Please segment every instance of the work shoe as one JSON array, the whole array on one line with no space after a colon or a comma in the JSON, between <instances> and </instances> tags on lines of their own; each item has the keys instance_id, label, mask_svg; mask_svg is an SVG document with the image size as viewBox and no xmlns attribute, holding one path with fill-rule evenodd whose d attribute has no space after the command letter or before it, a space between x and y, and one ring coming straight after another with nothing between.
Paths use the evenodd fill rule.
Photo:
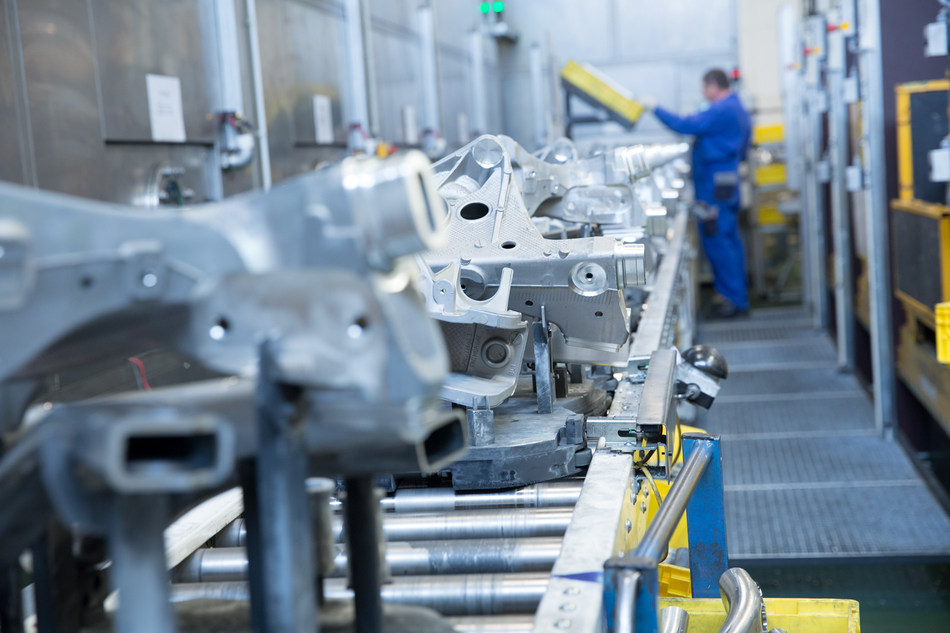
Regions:
<instances>
[{"instance_id":1,"label":"work shoe","mask_svg":"<svg viewBox=\"0 0 950 633\"><path fill-rule=\"evenodd\" d=\"M721 298L717 297L718 300L714 301L705 314L706 320L721 320L734 318L748 315L748 310L742 310L729 300L725 298Z\"/></svg>"}]
</instances>

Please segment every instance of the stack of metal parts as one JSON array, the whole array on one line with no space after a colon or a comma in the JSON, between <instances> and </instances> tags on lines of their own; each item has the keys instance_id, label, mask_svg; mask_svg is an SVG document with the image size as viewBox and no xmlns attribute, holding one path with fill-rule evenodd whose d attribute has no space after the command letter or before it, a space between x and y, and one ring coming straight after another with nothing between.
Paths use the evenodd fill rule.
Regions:
<instances>
[{"instance_id":1,"label":"stack of metal parts","mask_svg":"<svg viewBox=\"0 0 950 633\"><path fill-rule=\"evenodd\" d=\"M505 137L483 137L431 167L418 152L385 161L353 159L260 193L203 208L148 213L5 186L0 224L0 324L8 335L1 362L4 443L1 464L0 629L15 632L24 626L18 593L21 554L28 550L38 630L194 631L339 631L560 630L627 630L633 612L658 614L657 570L682 513L689 512L693 596L709 596L726 566L717 439L680 436L677 409L711 405L727 368L715 350L693 347L688 204L677 159L685 147L621 148L582 159L568 142L531 155ZM51 377L96 360L125 359L153 346L172 350L205 367L214 379L53 405L39 397ZM654 477L673 483L661 507ZM667 617L664 628L684 623L678 610ZM384 480L391 494L381 500L376 482Z\"/></svg>"}]
</instances>

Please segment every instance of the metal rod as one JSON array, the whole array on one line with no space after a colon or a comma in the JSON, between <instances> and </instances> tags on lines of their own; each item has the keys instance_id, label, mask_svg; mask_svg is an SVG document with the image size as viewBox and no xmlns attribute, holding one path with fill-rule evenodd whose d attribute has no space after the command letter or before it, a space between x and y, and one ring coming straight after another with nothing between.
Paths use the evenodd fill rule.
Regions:
<instances>
[{"instance_id":1,"label":"metal rod","mask_svg":"<svg viewBox=\"0 0 950 633\"><path fill-rule=\"evenodd\" d=\"M431 608L445 615L466 616L524 614L534 614L551 577L545 573L526 573L521 574L424 576L396 578L382 589L384 603L413 605ZM247 583L241 582L175 584L171 587L172 601L177 603L210 598L227 600L246 601L249 596ZM325 587L326 597L330 600L347 600L353 597L345 579L329 579Z\"/></svg>"},{"instance_id":2,"label":"metal rod","mask_svg":"<svg viewBox=\"0 0 950 633\"><path fill-rule=\"evenodd\" d=\"M409 515L389 514L383 518L383 531L387 541L424 541L458 539L523 538L563 536L574 512L569 508L539 508L530 510L518 509L503 509L457 512L446 514L424 515ZM217 536L214 542L221 547L233 547L243 545L245 541L244 521L239 519ZM333 526L335 541L343 542L343 523L335 518Z\"/></svg>"},{"instance_id":3,"label":"metal rod","mask_svg":"<svg viewBox=\"0 0 950 633\"><path fill-rule=\"evenodd\" d=\"M661 620L660 633L687 633L689 618L688 612L684 608L670 606L661 610Z\"/></svg>"},{"instance_id":4,"label":"metal rod","mask_svg":"<svg viewBox=\"0 0 950 633\"><path fill-rule=\"evenodd\" d=\"M413 488L397 490L393 497L384 498L381 503L384 510L400 514L419 513L451 512L457 510L476 510L510 508L538 508L571 507L575 505L581 493L584 481L560 481L533 485L509 491L486 493L460 493L448 488Z\"/></svg>"},{"instance_id":5,"label":"metal rod","mask_svg":"<svg viewBox=\"0 0 950 633\"><path fill-rule=\"evenodd\" d=\"M382 601L380 593L381 573L379 546L383 538L378 517L379 507L375 492L375 485L373 476L352 477L346 480L346 501L344 505L345 512L350 575L353 591L356 633L379 633L382 628Z\"/></svg>"},{"instance_id":6,"label":"metal rod","mask_svg":"<svg viewBox=\"0 0 950 633\"><path fill-rule=\"evenodd\" d=\"M676 527L683 515L690 499L713 456L714 449L711 443L702 442L698 445L695 451L689 456L654 518L648 527L632 556L648 558L658 563L665 555L670 540Z\"/></svg>"},{"instance_id":7,"label":"metal rod","mask_svg":"<svg viewBox=\"0 0 950 633\"><path fill-rule=\"evenodd\" d=\"M734 568L726 571L721 577L719 583L721 595L727 609L727 616L725 621L718 633L762 633L762 602L761 593L756 583L744 569Z\"/></svg>"},{"instance_id":8,"label":"metal rod","mask_svg":"<svg viewBox=\"0 0 950 633\"><path fill-rule=\"evenodd\" d=\"M169 600L169 589L165 558L163 531L169 515L169 498L160 495L144 496L116 496L110 513L109 548L112 561L110 578L113 589L119 591L119 607L115 617L114 630L118 633L171 633L177 630Z\"/></svg>"},{"instance_id":9,"label":"metal rod","mask_svg":"<svg viewBox=\"0 0 950 633\"><path fill-rule=\"evenodd\" d=\"M844 100L844 83L846 60L846 38L840 29L828 34L828 60L827 79L830 105L829 120L829 153L831 168L831 200L835 277L834 281L838 362L839 369L852 372L855 362L854 319L854 294L852 274L852 249L850 207L846 179L849 149L848 114L847 105Z\"/></svg>"},{"instance_id":10,"label":"metal rod","mask_svg":"<svg viewBox=\"0 0 950 633\"><path fill-rule=\"evenodd\" d=\"M362 8L361 0L346 0L345 9L347 68L350 81L350 110L348 125L360 125L369 135L370 131L368 93L367 95L366 58L365 52Z\"/></svg>"},{"instance_id":11,"label":"metal rod","mask_svg":"<svg viewBox=\"0 0 950 633\"><path fill-rule=\"evenodd\" d=\"M561 549L561 537L546 538L426 541L391 543L387 545L386 560L392 574L396 576L483 573L514 573L550 571ZM209 548L196 551L175 570L175 581L182 583L220 582L247 580L247 554L244 548L230 548ZM343 546L337 545L333 568L327 577L346 577L349 559Z\"/></svg>"},{"instance_id":12,"label":"metal rod","mask_svg":"<svg viewBox=\"0 0 950 633\"><path fill-rule=\"evenodd\" d=\"M262 72L262 68L256 8L256 0L246 0L247 26L252 78L254 107L256 120L255 133L257 138L261 177L261 186L264 191L271 189L272 179L268 130Z\"/></svg>"},{"instance_id":13,"label":"metal rod","mask_svg":"<svg viewBox=\"0 0 950 633\"><path fill-rule=\"evenodd\" d=\"M534 629L534 616L483 616L481 617L457 617L447 619L457 633L531 633Z\"/></svg>"},{"instance_id":14,"label":"metal rod","mask_svg":"<svg viewBox=\"0 0 950 633\"><path fill-rule=\"evenodd\" d=\"M635 633L635 623L637 588L640 578L639 572L628 569L618 572L616 583L617 598L614 611L614 633Z\"/></svg>"},{"instance_id":15,"label":"metal rod","mask_svg":"<svg viewBox=\"0 0 950 633\"><path fill-rule=\"evenodd\" d=\"M534 613L549 582L549 575L542 573L529 574L434 576L418 576L398 578L383 587L382 592L383 601L389 604L402 604L420 606L433 609L444 615L480 615ZM328 579L325 590L328 599L347 599L353 596L345 579Z\"/></svg>"},{"instance_id":16,"label":"metal rod","mask_svg":"<svg viewBox=\"0 0 950 633\"><path fill-rule=\"evenodd\" d=\"M421 78L424 110L423 115L425 129L430 132L439 132L441 127L437 49L435 32L434 7L427 5L421 5L417 11L421 48ZM419 139L414 139L415 143Z\"/></svg>"}]
</instances>

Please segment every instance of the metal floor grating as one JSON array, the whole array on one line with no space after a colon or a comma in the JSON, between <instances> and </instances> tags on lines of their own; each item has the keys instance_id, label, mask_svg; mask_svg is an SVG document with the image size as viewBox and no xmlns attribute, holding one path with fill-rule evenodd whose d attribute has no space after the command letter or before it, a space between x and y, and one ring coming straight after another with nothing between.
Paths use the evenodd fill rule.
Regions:
<instances>
[{"instance_id":1,"label":"metal floor grating","mask_svg":"<svg viewBox=\"0 0 950 633\"><path fill-rule=\"evenodd\" d=\"M950 556L950 520L917 474L909 458L897 444L881 439L875 432L871 402L854 377L836 371L834 346L827 336L814 330L810 320L797 308L759 311L744 319L700 326L698 341L711 344L725 354L731 372L714 407L699 420L701 426L722 436L729 555L733 560L826 560L856 557L891 557Z\"/></svg>"},{"instance_id":2,"label":"metal floor grating","mask_svg":"<svg viewBox=\"0 0 950 633\"><path fill-rule=\"evenodd\" d=\"M809 392L851 392L863 394L856 378L850 374L842 373L834 366L829 364L808 369L777 369L769 371L759 371L737 370L730 366L730 377L723 383L719 397L719 402L731 402L746 396L757 396L761 394L797 394Z\"/></svg>"}]
</instances>

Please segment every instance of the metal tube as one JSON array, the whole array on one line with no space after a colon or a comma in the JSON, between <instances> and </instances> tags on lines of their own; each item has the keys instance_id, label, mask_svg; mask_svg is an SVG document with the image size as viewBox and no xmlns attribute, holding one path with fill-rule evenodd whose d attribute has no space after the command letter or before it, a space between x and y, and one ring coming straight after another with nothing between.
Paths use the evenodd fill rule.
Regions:
<instances>
[{"instance_id":1,"label":"metal tube","mask_svg":"<svg viewBox=\"0 0 950 633\"><path fill-rule=\"evenodd\" d=\"M487 132L487 86L485 76L483 34L478 28L469 33L470 57L473 105L472 120L474 131L473 137Z\"/></svg>"},{"instance_id":2,"label":"metal tube","mask_svg":"<svg viewBox=\"0 0 950 633\"><path fill-rule=\"evenodd\" d=\"M447 619L457 633L531 633L534 629L534 616L488 616L486 617L455 617Z\"/></svg>"},{"instance_id":3,"label":"metal tube","mask_svg":"<svg viewBox=\"0 0 950 633\"><path fill-rule=\"evenodd\" d=\"M441 128L438 82L438 69L436 47L435 25L432 5L423 5L418 8L418 16L421 47L421 79L423 92L424 116L424 128L430 132L439 132Z\"/></svg>"},{"instance_id":4,"label":"metal tube","mask_svg":"<svg viewBox=\"0 0 950 633\"><path fill-rule=\"evenodd\" d=\"M614 612L614 633L635 633L635 622L637 591L637 586L640 580L640 573L631 569L627 569L619 572L616 581L616 593L617 597Z\"/></svg>"},{"instance_id":5,"label":"metal tube","mask_svg":"<svg viewBox=\"0 0 950 633\"><path fill-rule=\"evenodd\" d=\"M835 279L834 283L837 338L838 366L840 370L853 371L855 362L854 319L854 293L852 275L852 244L850 224L850 208L846 180L849 149L848 114L847 105L844 100L844 81L846 61L845 36L840 29L829 34L827 82L830 102L829 123L829 153L831 168L831 200Z\"/></svg>"},{"instance_id":6,"label":"metal tube","mask_svg":"<svg viewBox=\"0 0 950 633\"><path fill-rule=\"evenodd\" d=\"M369 111L366 72L366 59L363 39L364 35L361 0L347 0L345 7L346 42L348 65L348 73L350 80L350 101L349 125L359 124L368 134L370 132Z\"/></svg>"},{"instance_id":7,"label":"metal tube","mask_svg":"<svg viewBox=\"0 0 950 633\"><path fill-rule=\"evenodd\" d=\"M259 152L262 190L266 191L270 189L272 182L267 119L262 74L262 68L256 8L256 0L246 0L247 27L252 76L253 96L256 123L255 130Z\"/></svg>"},{"instance_id":8,"label":"metal tube","mask_svg":"<svg viewBox=\"0 0 950 633\"><path fill-rule=\"evenodd\" d=\"M418 576L398 578L381 588L383 601L390 604L402 604L420 606L433 609L444 615L480 615L534 613L549 582L549 574L530 574L433 576ZM352 595L345 579L328 579L325 589L327 599L350 599Z\"/></svg>"},{"instance_id":9,"label":"metal tube","mask_svg":"<svg viewBox=\"0 0 950 633\"><path fill-rule=\"evenodd\" d=\"M424 541L456 539L522 538L563 536L574 512L569 508L538 508L529 510L519 509L501 509L470 511L431 515L410 515L388 514L383 518L383 531L387 541ZM238 519L215 538L215 544L220 547L235 547L245 544L244 519ZM337 543L343 542L343 524L339 518L335 518L333 525L334 538Z\"/></svg>"},{"instance_id":10,"label":"metal tube","mask_svg":"<svg viewBox=\"0 0 950 633\"><path fill-rule=\"evenodd\" d=\"M532 43L529 54L532 101L532 109L534 121L534 144L539 148L547 145L548 125L547 105L549 101L549 97L545 87L545 79L543 67L541 47L536 43Z\"/></svg>"},{"instance_id":11,"label":"metal tube","mask_svg":"<svg viewBox=\"0 0 950 633\"><path fill-rule=\"evenodd\" d=\"M650 558L658 563L665 555L670 540L677 525L685 512L688 503L713 455L714 449L711 443L702 441L688 458L661 506L648 527L632 556Z\"/></svg>"},{"instance_id":12,"label":"metal tube","mask_svg":"<svg viewBox=\"0 0 950 633\"><path fill-rule=\"evenodd\" d=\"M862 82L864 128L867 134L862 150L865 175L868 216L867 222L872 368L875 421L878 432L888 438L893 432L896 416L894 392L895 374L890 306L892 300L891 287L884 131L884 94L881 46L880 0L859 0L860 47L860 71Z\"/></svg>"},{"instance_id":13,"label":"metal tube","mask_svg":"<svg viewBox=\"0 0 950 633\"><path fill-rule=\"evenodd\" d=\"M485 615L534 614L550 579L548 573L527 574L435 576L397 578L383 587L382 596L385 603L422 606L434 609L445 615L472 616ZM219 583L172 584L171 600L175 603L209 598L240 601L247 601L249 597L247 582L225 582ZM325 588L327 600L347 600L353 597L345 579L329 579Z\"/></svg>"},{"instance_id":14,"label":"metal tube","mask_svg":"<svg viewBox=\"0 0 950 633\"><path fill-rule=\"evenodd\" d=\"M662 608L661 615L661 620L660 633L687 633L689 619L689 615L687 611L679 607L671 607Z\"/></svg>"},{"instance_id":15,"label":"metal tube","mask_svg":"<svg viewBox=\"0 0 950 633\"><path fill-rule=\"evenodd\" d=\"M449 488L413 488L397 490L393 497L384 498L381 503L384 510L402 514L419 513L451 512L457 510L476 510L508 508L537 508L570 507L574 505L579 497L583 486L583 481L558 481L529 486L519 489L509 491L489 493L459 493Z\"/></svg>"},{"instance_id":16,"label":"metal tube","mask_svg":"<svg viewBox=\"0 0 950 633\"><path fill-rule=\"evenodd\" d=\"M382 571L379 547L383 539L379 518L379 506L375 491L375 484L372 476L350 478L346 480L346 501L344 505L346 524L350 578L354 602L356 633L378 633L382 628L382 601L380 593Z\"/></svg>"},{"instance_id":17,"label":"metal tube","mask_svg":"<svg viewBox=\"0 0 950 633\"><path fill-rule=\"evenodd\" d=\"M166 571L163 530L168 518L169 502L165 495L131 495L115 498L109 519L109 548L112 561L110 576L113 589L120 592L120 603L113 626L116 633L132 633L138 631L149 633L172 633L177 630L169 600L168 576Z\"/></svg>"},{"instance_id":18,"label":"metal tube","mask_svg":"<svg viewBox=\"0 0 950 633\"><path fill-rule=\"evenodd\" d=\"M732 568L723 573L720 578L719 585L722 599L727 609L727 616L725 621L718 633L762 633L762 602L761 593L755 582L745 570L738 568Z\"/></svg>"},{"instance_id":19,"label":"metal tube","mask_svg":"<svg viewBox=\"0 0 950 633\"><path fill-rule=\"evenodd\" d=\"M386 560L392 574L396 576L483 573L514 573L550 571L561 549L561 537L530 539L505 539L426 541L391 543L387 545ZM175 569L175 581L181 583L222 582L247 580L247 554L243 547L200 549ZM330 577L347 577L348 557L344 546L336 545L332 568L326 575Z\"/></svg>"}]
</instances>

